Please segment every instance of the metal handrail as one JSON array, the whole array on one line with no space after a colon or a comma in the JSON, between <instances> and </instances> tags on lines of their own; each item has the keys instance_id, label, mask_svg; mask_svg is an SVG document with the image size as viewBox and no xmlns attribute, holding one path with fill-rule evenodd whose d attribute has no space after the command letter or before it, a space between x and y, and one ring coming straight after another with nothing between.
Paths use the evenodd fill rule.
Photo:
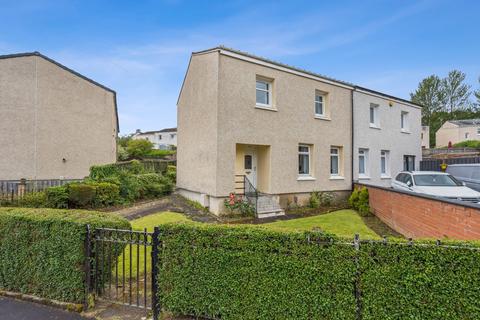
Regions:
<instances>
[{"instance_id":1,"label":"metal handrail","mask_svg":"<svg viewBox=\"0 0 480 320\"><path fill-rule=\"evenodd\" d=\"M257 190L250 181L247 177L248 176L244 175L244 194L246 198L250 203L254 203L255 211L255 216L258 212L257 208L258 200L258 192Z\"/></svg>"}]
</instances>

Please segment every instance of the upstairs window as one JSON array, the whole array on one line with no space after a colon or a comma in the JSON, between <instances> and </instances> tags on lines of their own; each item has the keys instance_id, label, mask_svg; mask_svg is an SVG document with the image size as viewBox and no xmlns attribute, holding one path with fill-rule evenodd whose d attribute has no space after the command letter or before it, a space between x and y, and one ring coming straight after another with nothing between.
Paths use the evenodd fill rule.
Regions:
<instances>
[{"instance_id":1,"label":"upstairs window","mask_svg":"<svg viewBox=\"0 0 480 320\"><path fill-rule=\"evenodd\" d=\"M469 138L469 134L467 131L464 136L465 136L465 139L468 139Z\"/></svg>"},{"instance_id":2,"label":"upstairs window","mask_svg":"<svg viewBox=\"0 0 480 320\"><path fill-rule=\"evenodd\" d=\"M256 104L260 106L264 106L271 107L272 89L272 82L264 79L260 78L257 77L256 84Z\"/></svg>"},{"instance_id":3,"label":"upstairs window","mask_svg":"<svg viewBox=\"0 0 480 320\"><path fill-rule=\"evenodd\" d=\"M158 139L161 140L162 140L162 135L158 135Z\"/></svg>"},{"instance_id":4,"label":"upstairs window","mask_svg":"<svg viewBox=\"0 0 480 320\"><path fill-rule=\"evenodd\" d=\"M408 116L408 112L401 111L401 130L407 132L409 131Z\"/></svg>"},{"instance_id":5,"label":"upstairs window","mask_svg":"<svg viewBox=\"0 0 480 320\"><path fill-rule=\"evenodd\" d=\"M299 172L298 170L299 175L310 175L310 146L306 145L299 145L298 149L299 159Z\"/></svg>"},{"instance_id":6,"label":"upstairs window","mask_svg":"<svg viewBox=\"0 0 480 320\"><path fill-rule=\"evenodd\" d=\"M379 106L375 104L370 104L369 112L370 126L371 127L379 128Z\"/></svg>"},{"instance_id":7,"label":"upstairs window","mask_svg":"<svg viewBox=\"0 0 480 320\"><path fill-rule=\"evenodd\" d=\"M326 115L326 107L325 102L326 104L326 95L322 93L318 92L316 92L315 95L315 116L321 117L325 117Z\"/></svg>"}]
</instances>

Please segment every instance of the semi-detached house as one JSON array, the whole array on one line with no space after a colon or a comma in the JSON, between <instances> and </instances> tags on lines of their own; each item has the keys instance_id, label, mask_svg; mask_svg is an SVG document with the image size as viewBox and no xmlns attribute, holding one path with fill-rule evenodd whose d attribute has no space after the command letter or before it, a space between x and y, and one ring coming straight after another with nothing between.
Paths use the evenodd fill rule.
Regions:
<instances>
[{"instance_id":1,"label":"semi-detached house","mask_svg":"<svg viewBox=\"0 0 480 320\"><path fill-rule=\"evenodd\" d=\"M178 111L177 188L181 194L204 205L217 214L224 210L223 202L231 192L251 194L252 190L258 191L259 197L255 199L259 213L282 213L282 209L291 203L306 204L312 191L330 191L338 201L348 196L354 179L361 179L367 183L389 184L389 179L399 171L417 166L421 156L420 137L420 108L413 103L300 69L224 47L218 47L192 54L177 105Z\"/></svg>"}]
</instances>

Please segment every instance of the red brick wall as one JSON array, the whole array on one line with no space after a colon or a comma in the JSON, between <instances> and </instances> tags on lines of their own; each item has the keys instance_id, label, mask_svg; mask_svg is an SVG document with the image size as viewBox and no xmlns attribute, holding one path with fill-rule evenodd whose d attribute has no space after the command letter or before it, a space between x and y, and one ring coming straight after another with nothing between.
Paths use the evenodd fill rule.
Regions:
<instances>
[{"instance_id":1,"label":"red brick wall","mask_svg":"<svg viewBox=\"0 0 480 320\"><path fill-rule=\"evenodd\" d=\"M369 199L371 211L386 224L398 232L407 237L418 238L430 238L441 239L447 237L453 239L471 240L480 239L480 209L479 209L421 196L412 195L383 188L367 186L369 193Z\"/></svg>"}]
</instances>

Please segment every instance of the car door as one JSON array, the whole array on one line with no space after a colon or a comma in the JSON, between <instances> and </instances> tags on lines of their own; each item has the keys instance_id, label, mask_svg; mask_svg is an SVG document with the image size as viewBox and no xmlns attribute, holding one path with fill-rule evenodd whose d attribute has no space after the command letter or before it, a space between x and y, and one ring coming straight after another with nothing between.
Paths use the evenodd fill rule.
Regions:
<instances>
[{"instance_id":1,"label":"car door","mask_svg":"<svg viewBox=\"0 0 480 320\"><path fill-rule=\"evenodd\" d=\"M404 178L405 179L407 174L403 173L399 173L396 177L394 181L392 183L392 187L395 189L402 190L406 190L406 186L404 182Z\"/></svg>"},{"instance_id":2,"label":"car door","mask_svg":"<svg viewBox=\"0 0 480 320\"><path fill-rule=\"evenodd\" d=\"M411 174L405 174L404 183L404 190L408 191L412 191L414 190L413 187L414 186L413 177Z\"/></svg>"}]
</instances>

